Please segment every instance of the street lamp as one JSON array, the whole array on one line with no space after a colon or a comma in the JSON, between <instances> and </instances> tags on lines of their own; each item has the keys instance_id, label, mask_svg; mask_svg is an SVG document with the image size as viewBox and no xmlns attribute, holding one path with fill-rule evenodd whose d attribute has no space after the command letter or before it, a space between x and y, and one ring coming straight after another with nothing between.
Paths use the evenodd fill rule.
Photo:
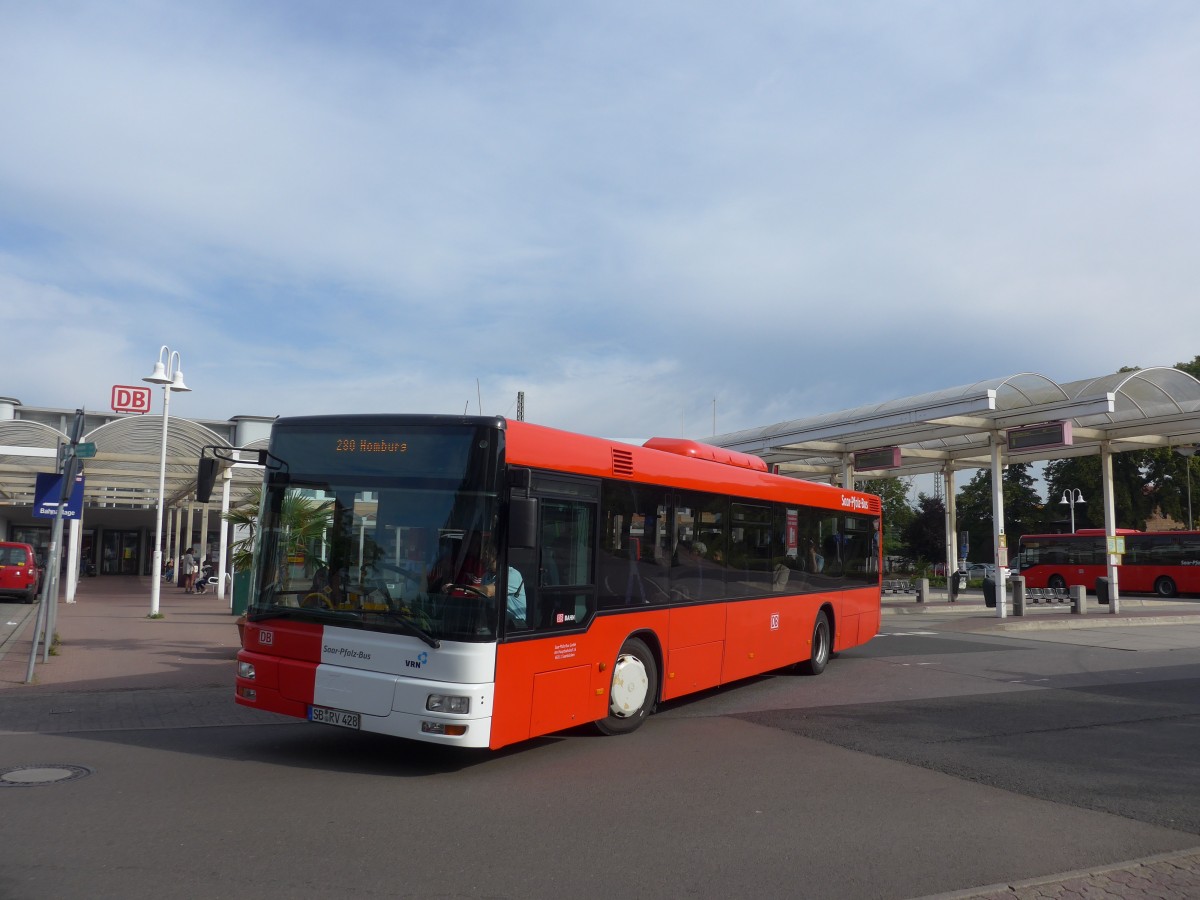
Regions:
<instances>
[{"instance_id":1,"label":"street lamp","mask_svg":"<svg viewBox=\"0 0 1200 900\"><path fill-rule=\"evenodd\" d=\"M191 390L184 384L179 353L163 345L158 359L151 374L141 380L162 386L164 394L157 510L156 515L156 527L152 566L151 616L158 616L162 576L162 531L165 500L165 479L169 407L169 399L172 392L186 392Z\"/></svg>"},{"instance_id":2,"label":"street lamp","mask_svg":"<svg viewBox=\"0 0 1200 900\"><path fill-rule=\"evenodd\" d=\"M1181 447L1175 447L1176 452L1185 457L1186 462L1187 484L1188 514L1188 530L1193 530L1192 502L1192 498L1190 477L1191 459L1195 454L1197 450L1196 445Z\"/></svg>"},{"instance_id":3,"label":"street lamp","mask_svg":"<svg viewBox=\"0 0 1200 900\"><path fill-rule=\"evenodd\" d=\"M1071 533L1075 534L1075 505L1086 503L1079 489L1068 489L1064 491L1060 504L1070 506L1070 511Z\"/></svg>"}]
</instances>

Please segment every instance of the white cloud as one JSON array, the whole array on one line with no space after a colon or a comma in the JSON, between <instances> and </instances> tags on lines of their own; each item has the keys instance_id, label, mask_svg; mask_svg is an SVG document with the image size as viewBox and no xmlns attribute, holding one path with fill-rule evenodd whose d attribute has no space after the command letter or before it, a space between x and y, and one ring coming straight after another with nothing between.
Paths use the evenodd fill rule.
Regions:
<instances>
[{"instance_id":1,"label":"white cloud","mask_svg":"<svg viewBox=\"0 0 1200 900\"><path fill-rule=\"evenodd\" d=\"M507 412L524 389L531 419L603 434L709 433L714 399L720 431L845 408L1028 369L1068 381L1131 365L1167 365L1196 356L1197 124L1194 99L1200 15L1189 6L904 4L659 4L361 5L336 11L318 4L76 4L50 10L31 4L10 11L0 41L0 115L9 125L0 148L0 303L23 312L2 393L39 405L77 405L81 378L106 403L108 385L141 376L164 341L183 352L196 416L375 409L457 411ZM42 366L47 339L68 364Z\"/></svg>"}]
</instances>

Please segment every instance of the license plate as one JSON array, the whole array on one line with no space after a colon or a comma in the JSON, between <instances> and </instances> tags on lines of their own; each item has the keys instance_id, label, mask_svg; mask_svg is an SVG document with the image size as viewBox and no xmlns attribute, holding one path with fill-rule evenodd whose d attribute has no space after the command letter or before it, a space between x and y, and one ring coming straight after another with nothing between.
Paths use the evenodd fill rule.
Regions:
<instances>
[{"instance_id":1,"label":"license plate","mask_svg":"<svg viewBox=\"0 0 1200 900\"><path fill-rule=\"evenodd\" d=\"M342 727L356 729L360 729L360 714L346 711L316 706L311 706L309 713L310 721Z\"/></svg>"}]
</instances>

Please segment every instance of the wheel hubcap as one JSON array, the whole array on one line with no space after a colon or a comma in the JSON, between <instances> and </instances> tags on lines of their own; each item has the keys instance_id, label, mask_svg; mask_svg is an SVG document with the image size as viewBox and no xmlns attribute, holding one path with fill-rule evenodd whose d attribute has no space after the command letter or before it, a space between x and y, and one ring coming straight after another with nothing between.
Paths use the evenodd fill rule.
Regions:
<instances>
[{"instance_id":1,"label":"wheel hubcap","mask_svg":"<svg viewBox=\"0 0 1200 900\"><path fill-rule=\"evenodd\" d=\"M613 715L624 719L635 715L643 708L649 689L649 681L647 672L641 660L631 655L620 655L614 669L610 699L610 710Z\"/></svg>"}]
</instances>

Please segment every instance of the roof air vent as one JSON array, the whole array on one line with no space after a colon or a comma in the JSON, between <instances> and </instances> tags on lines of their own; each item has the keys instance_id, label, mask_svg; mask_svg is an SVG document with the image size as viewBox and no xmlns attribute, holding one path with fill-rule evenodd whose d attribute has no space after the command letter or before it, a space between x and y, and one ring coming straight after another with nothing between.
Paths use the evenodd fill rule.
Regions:
<instances>
[{"instance_id":1,"label":"roof air vent","mask_svg":"<svg viewBox=\"0 0 1200 900\"><path fill-rule=\"evenodd\" d=\"M634 473L633 456L631 451L614 447L612 450L612 467L614 475L624 477L632 477Z\"/></svg>"}]
</instances>

